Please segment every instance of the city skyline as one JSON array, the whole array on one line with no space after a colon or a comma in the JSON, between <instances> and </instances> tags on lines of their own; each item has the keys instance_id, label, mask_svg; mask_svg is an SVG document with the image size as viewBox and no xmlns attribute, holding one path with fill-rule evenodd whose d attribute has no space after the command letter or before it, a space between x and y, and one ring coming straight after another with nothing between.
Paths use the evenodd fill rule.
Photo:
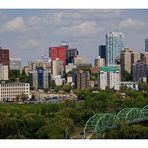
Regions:
<instances>
[{"instance_id":1,"label":"city skyline","mask_svg":"<svg viewBox=\"0 0 148 148\"><path fill-rule=\"evenodd\" d=\"M0 10L0 16L1 20L0 25L0 45L2 48L6 48L10 49L10 54L12 58L22 58L22 65L27 65L28 61L33 60L39 59L43 55L48 55L48 49L50 46L61 45L63 40L77 40L77 42L73 42L69 43L70 47L79 49L79 55L87 59L87 62L93 63L93 59L95 59L98 55L98 46L105 44L105 35L113 31L118 32L122 32L124 35L124 47L128 47L133 49L135 51L144 51L145 47L145 38L147 38L148 31L147 30L148 25L147 21L147 17L148 9L139 10L141 9L118 9L103 9L99 10L89 9L77 9L61 10L55 9L43 10L26 10L21 9L17 10Z\"/></svg>"}]
</instances>

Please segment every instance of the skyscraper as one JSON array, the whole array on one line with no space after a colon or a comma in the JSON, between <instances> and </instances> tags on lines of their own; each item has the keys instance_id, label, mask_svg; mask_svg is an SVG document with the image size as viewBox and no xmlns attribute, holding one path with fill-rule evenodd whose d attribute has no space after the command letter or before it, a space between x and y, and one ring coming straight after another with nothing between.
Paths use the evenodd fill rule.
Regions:
<instances>
[{"instance_id":1,"label":"skyscraper","mask_svg":"<svg viewBox=\"0 0 148 148\"><path fill-rule=\"evenodd\" d=\"M105 59L106 57L106 46L104 45L100 45L99 48L99 55L100 57Z\"/></svg>"},{"instance_id":2,"label":"skyscraper","mask_svg":"<svg viewBox=\"0 0 148 148\"><path fill-rule=\"evenodd\" d=\"M121 52L124 48L124 44L123 40L124 36L122 33L118 32L112 32L106 35L106 63L108 66L111 65L117 64L118 59L120 58L120 54Z\"/></svg>"},{"instance_id":3,"label":"skyscraper","mask_svg":"<svg viewBox=\"0 0 148 148\"><path fill-rule=\"evenodd\" d=\"M146 39L145 40L145 52L148 52L148 38Z\"/></svg>"},{"instance_id":4,"label":"skyscraper","mask_svg":"<svg viewBox=\"0 0 148 148\"><path fill-rule=\"evenodd\" d=\"M121 52L121 73L125 72L125 71L129 73L131 73L131 68L132 64L131 63L131 55L132 57L133 50L129 48L125 48L124 51Z\"/></svg>"},{"instance_id":5,"label":"skyscraper","mask_svg":"<svg viewBox=\"0 0 148 148\"><path fill-rule=\"evenodd\" d=\"M76 48L72 48L70 49L66 49L66 65L70 64L68 63L73 63L74 65L74 58L77 57L78 53L78 50Z\"/></svg>"},{"instance_id":6,"label":"skyscraper","mask_svg":"<svg viewBox=\"0 0 148 148\"><path fill-rule=\"evenodd\" d=\"M63 64L66 65L66 51L65 47L50 47L49 50L49 56L51 59L51 61L56 60L56 58L59 58L59 60L63 61Z\"/></svg>"}]
</instances>

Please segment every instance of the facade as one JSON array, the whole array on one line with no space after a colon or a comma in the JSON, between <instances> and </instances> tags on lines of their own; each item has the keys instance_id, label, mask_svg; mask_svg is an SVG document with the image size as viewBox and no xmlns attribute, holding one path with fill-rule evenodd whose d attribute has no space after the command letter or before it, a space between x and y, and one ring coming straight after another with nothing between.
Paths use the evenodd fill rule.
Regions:
<instances>
[{"instance_id":1,"label":"facade","mask_svg":"<svg viewBox=\"0 0 148 148\"><path fill-rule=\"evenodd\" d=\"M145 52L148 52L148 38L146 39L145 40Z\"/></svg>"},{"instance_id":2,"label":"facade","mask_svg":"<svg viewBox=\"0 0 148 148\"><path fill-rule=\"evenodd\" d=\"M70 64L68 63L73 63L74 65L74 58L78 56L78 50L75 48L70 48L72 49L67 49L66 52L66 65Z\"/></svg>"},{"instance_id":3,"label":"facade","mask_svg":"<svg viewBox=\"0 0 148 148\"><path fill-rule=\"evenodd\" d=\"M56 59L52 61L52 74L53 76L58 75L63 75L64 68L63 63L64 62L58 59L60 58L56 58Z\"/></svg>"},{"instance_id":4,"label":"facade","mask_svg":"<svg viewBox=\"0 0 148 148\"><path fill-rule=\"evenodd\" d=\"M120 83L121 88L122 86L126 87L125 86L130 89L132 89L138 91L138 84L139 83L135 82L124 81Z\"/></svg>"},{"instance_id":5,"label":"facade","mask_svg":"<svg viewBox=\"0 0 148 148\"><path fill-rule=\"evenodd\" d=\"M71 63L70 62L67 66L66 64L66 73L69 73L67 72L74 70L72 69L76 69L76 65L75 65Z\"/></svg>"},{"instance_id":6,"label":"facade","mask_svg":"<svg viewBox=\"0 0 148 148\"><path fill-rule=\"evenodd\" d=\"M132 75L133 81L145 81L146 83L147 79L146 81L147 74L146 76L148 68L148 64L142 63L144 62L139 61L139 62L134 63L132 67Z\"/></svg>"},{"instance_id":7,"label":"facade","mask_svg":"<svg viewBox=\"0 0 148 148\"><path fill-rule=\"evenodd\" d=\"M66 65L66 49L63 47L50 47L49 50L49 56L51 59L51 61L56 60L56 58L59 58L59 60L63 61L63 64Z\"/></svg>"},{"instance_id":8,"label":"facade","mask_svg":"<svg viewBox=\"0 0 148 148\"><path fill-rule=\"evenodd\" d=\"M133 50L129 48L125 48L121 53L121 73L125 72L126 71L129 73L131 73L131 68L132 64L131 61L131 56L133 52Z\"/></svg>"},{"instance_id":9,"label":"facade","mask_svg":"<svg viewBox=\"0 0 148 148\"><path fill-rule=\"evenodd\" d=\"M83 63L85 64L81 64L77 65L77 69L79 70L83 70L88 71L92 68L92 64L90 63Z\"/></svg>"},{"instance_id":10,"label":"facade","mask_svg":"<svg viewBox=\"0 0 148 148\"><path fill-rule=\"evenodd\" d=\"M90 87L90 75L88 71L78 70L80 71L78 71L75 73L73 75L74 88L79 89L91 88Z\"/></svg>"},{"instance_id":11,"label":"facade","mask_svg":"<svg viewBox=\"0 0 148 148\"><path fill-rule=\"evenodd\" d=\"M20 70L21 68L21 59L19 58L11 58L10 61L10 70Z\"/></svg>"},{"instance_id":12,"label":"facade","mask_svg":"<svg viewBox=\"0 0 148 148\"><path fill-rule=\"evenodd\" d=\"M30 84L28 83L22 83L17 82L13 83L8 83L0 84L0 101L4 101L8 100L6 101L11 101L15 100L18 95L21 96L23 94L27 96L25 97L30 97Z\"/></svg>"},{"instance_id":13,"label":"facade","mask_svg":"<svg viewBox=\"0 0 148 148\"><path fill-rule=\"evenodd\" d=\"M61 75L56 75L52 77L52 79L54 82L56 86L60 86L65 84L65 78L62 78Z\"/></svg>"},{"instance_id":14,"label":"facade","mask_svg":"<svg viewBox=\"0 0 148 148\"><path fill-rule=\"evenodd\" d=\"M9 49L2 49L0 46L0 64L5 65L9 66L8 67L9 70L10 68L10 66L9 61L10 63L9 58Z\"/></svg>"},{"instance_id":15,"label":"facade","mask_svg":"<svg viewBox=\"0 0 148 148\"><path fill-rule=\"evenodd\" d=\"M98 87L103 90L105 90L107 87L111 89L120 90L120 72L116 67L110 66L103 66L105 67L100 67L97 77L97 79Z\"/></svg>"},{"instance_id":16,"label":"facade","mask_svg":"<svg viewBox=\"0 0 148 148\"><path fill-rule=\"evenodd\" d=\"M106 46L104 45L100 45L99 48L99 54L97 54L101 57L99 58L104 58L105 60L106 56Z\"/></svg>"},{"instance_id":17,"label":"facade","mask_svg":"<svg viewBox=\"0 0 148 148\"><path fill-rule=\"evenodd\" d=\"M95 67L99 68L103 66L105 66L105 59L100 57L99 55L98 58L94 60L94 63Z\"/></svg>"},{"instance_id":18,"label":"facade","mask_svg":"<svg viewBox=\"0 0 148 148\"><path fill-rule=\"evenodd\" d=\"M140 52L133 52L131 55L131 62L132 64L136 63L136 62L141 60L141 56Z\"/></svg>"},{"instance_id":19,"label":"facade","mask_svg":"<svg viewBox=\"0 0 148 148\"><path fill-rule=\"evenodd\" d=\"M4 65L0 64L0 80L9 80L8 75L8 65Z\"/></svg>"},{"instance_id":20,"label":"facade","mask_svg":"<svg viewBox=\"0 0 148 148\"><path fill-rule=\"evenodd\" d=\"M148 52L144 52L142 53L141 54L141 61L145 63L146 64L148 64Z\"/></svg>"},{"instance_id":21,"label":"facade","mask_svg":"<svg viewBox=\"0 0 148 148\"><path fill-rule=\"evenodd\" d=\"M46 89L50 88L51 80L51 74L48 70L43 68L44 67L37 67L36 70L30 71L29 74L29 79L30 85L32 88L39 89Z\"/></svg>"},{"instance_id":22,"label":"facade","mask_svg":"<svg viewBox=\"0 0 148 148\"><path fill-rule=\"evenodd\" d=\"M74 64L77 65L84 64L85 63L85 59L81 57L77 56L78 57L74 57Z\"/></svg>"},{"instance_id":23,"label":"facade","mask_svg":"<svg viewBox=\"0 0 148 148\"><path fill-rule=\"evenodd\" d=\"M122 33L118 32L112 32L106 35L106 64L107 66L117 64L117 63L120 58L120 54L121 52L124 48L124 44L123 39L124 37Z\"/></svg>"}]
</instances>

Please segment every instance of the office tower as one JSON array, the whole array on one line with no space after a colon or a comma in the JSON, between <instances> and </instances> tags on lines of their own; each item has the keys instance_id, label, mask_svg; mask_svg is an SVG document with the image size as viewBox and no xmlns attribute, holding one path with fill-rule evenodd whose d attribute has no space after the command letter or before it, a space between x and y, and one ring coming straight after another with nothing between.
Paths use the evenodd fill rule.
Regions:
<instances>
[{"instance_id":1,"label":"office tower","mask_svg":"<svg viewBox=\"0 0 148 148\"><path fill-rule=\"evenodd\" d=\"M19 58L11 58L10 61L10 70L20 70L21 68L21 59Z\"/></svg>"},{"instance_id":2,"label":"office tower","mask_svg":"<svg viewBox=\"0 0 148 148\"><path fill-rule=\"evenodd\" d=\"M59 58L56 58L56 59L52 61L52 74L53 76L58 75L63 75L64 68L63 65L63 61L59 60Z\"/></svg>"},{"instance_id":3,"label":"office tower","mask_svg":"<svg viewBox=\"0 0 148 148\"><path fill-rule=\"evenodd\" d=\"M74 64L77 65L84 64L85 60L84 58L77 56L78 57L74 57Z\"/></svg>"},{"instance_id":4,"label":"office tower","mask_svg":"<svg viewBox=\"0 0 148 148\"><path fill-rule=\"evenodd\" d=\"M74 58L78 56L78 50L76 48L72 48L70 49L66 49L66 65L70 64L68 63L73 63L74 65Z\"/></svg>"},{"instance_id":5,"label":"office tower","mask_svg":"<svg viewBox=\"0 0 148 148\"><path fill-rule=\"evenodd\" d=\"M48 89L50 87L51 81L51 76L50 72L46 69L45 69L42 67L37 67L36 70L30 71L29 74L29 82L31 87L37 89Z\"/></svg>"},{"instance_id":6,"label":"office tower","mask_svg":"<svg viewBox=\"0 0 148 148\"><path fill-rule=\"evenodd\" d=\"M144 64L146 63L139 61L135 63L132 65L132 75L133 81L145 81L146 83L146 76L147 78L146 74L148 69L148 64Z\"/></svg>"},{"instance_id":7,"label":"office tower","mask_svg":"<svg viewBox=\"0 0 148 148\"><path fill-rule=\"evenodd\" d=\"M146 39L145 40L145 52L148 52L148 38Z\"/></svg>"},{"instance_id":8,"label":"office tower","mask_svg":"<svg viewBox=\"0 0 148 148\"><path fill-rule=\"evenodd\" d=\"M140 52L133 52L131 55L131 62L132 64L136 63L136 62L141 60L141 57Z\"/></svg>"},{"instance_id":9,"label":"office tower","mask_svg":"<svg viewBox=\"0 0 148 148\"><path fill-rule=\"evenodd\" d=\"M94 61L94 66L97 68L104 66L105 66L105 59L100 57L99 55L98 58L97 57Z\"/></svg>"},{"instance_id":10,"label":"office tower","mask_svg":"<svg viewBox=\"0 0 148 148\"><path fill-rule=\"evenodd\" d=\"M98 87L103 90L105 90L107 87L111 89L119 90L120 88L120 72L116 67L110 66L102 66L104 67L100 67L97 77L97 79Z\"/></svg>"},{"instance_id":11,"label":"office tower","mask_svg":"<svg viewBox=\"0 0 148 148\"><path fill-rule=\"evenodd\" d=\"M0 64L0 80L8 80L8 65L4 65Z\"/></svg>"},{"instance_id":12,"label":"office tower","mask_svg":"<svg viewBox=\"0 0 148 148\"><path fill-rule=\"evenodd\" d=\"M78 89L82 89L89 88L90 75L88 71L78 70L80 71L78 71L75 73L73 75L74 88Z\"/></svg>"},{"instance_id":13,"label":"office tower","mask_svg":"<svg viewBox=\"0 0 148 148\"><path fill-rule=\"evenodd\" d=\"M121 52L124 48L124 44L123 40L124 36L122 33L116 32L112 32L106 35L106 63L108 66L111 65L117 64L119 59L120 59L120 54Z\"/></svg>"},{"instance_id":14,"label":"office tower","mask_svg":"<svg viewBox=\"0 0 148 148\"><path fill-rule=\"evenodd\" d=\"M133 52L133 50L129 48L125 48L122 52L121 50L121 59L120 57L121 61L121 73L125 72L125 71L129 73L130 75L131 71L131 65L132 67L131 60L131 56Z\"/></svg>"},{"instance_id":15,"label":"office tower","mask_svg":"<svg viewBox=\"0 0 148 148\"><path fill-rule=\"evenodd\" d=\"M63 47L50 47L49 50L49 56L51 59L51 61L56 60L56 58L59 58L59 60L63 61L63 64L66 65L66 49Z\"/></svg>"},{"instance_id":16,"label":"office tower","mask_svg":"<svg viewBox=\"0 0 148 148\"><path fill-rule=\"evenodd\" d=\"M10 69L9 58L9 49L2 49L0 46L0 64L5 65L9 66L8 67L8 69Z\"/></svg>"},{"instance_id":17,"label":"office tower","mask_svg":"<svg viewBox=\"0 0 148 148\"><path fill-rule=\"evenodd\" d=\"M100 45L99 48L99 54L100 58L102 58L106 59L106 46L104 45Z\"/></svg>"}]
</instances>

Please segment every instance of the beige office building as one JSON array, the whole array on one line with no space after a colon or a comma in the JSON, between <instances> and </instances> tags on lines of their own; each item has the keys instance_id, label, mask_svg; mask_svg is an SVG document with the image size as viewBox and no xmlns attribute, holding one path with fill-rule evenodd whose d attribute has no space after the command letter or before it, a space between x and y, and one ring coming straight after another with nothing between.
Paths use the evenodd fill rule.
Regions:
<instances>
[{"instance_id":1,"label":"beige office building","mask_svg":"<svg viewBox=\"0 0 148 148\"><path fill-rule=\"evenodd\" d=\"M121 53L121 71L123 74L124 71L128 71L126 72L131 73L131 69L132 63L130 62L132 62L131 58L133 53L133 50L129 48L125 48Z\"/></svg>"}]
</instances>

